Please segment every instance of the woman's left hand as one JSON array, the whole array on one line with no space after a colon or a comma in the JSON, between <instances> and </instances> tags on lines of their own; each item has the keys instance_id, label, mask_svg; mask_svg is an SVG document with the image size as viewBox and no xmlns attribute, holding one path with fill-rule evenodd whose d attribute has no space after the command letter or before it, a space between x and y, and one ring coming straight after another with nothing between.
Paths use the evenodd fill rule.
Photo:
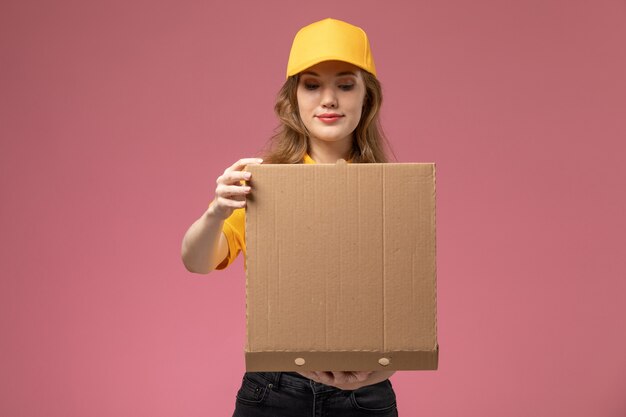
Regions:
<instances>
[{"instance_id":1,"label":"woman's left hand","mask_svg":"<svg viewBox=\"0 0 626 417\"><path fill-rule=\"evenodd\" d=\"M298 373L316 382L336 387L343 390L354 390L361 387L377 383L385 380L395 373L395 371L354 371L350 372L340 371L303 371Z\"/></svg>"}]
</instances>

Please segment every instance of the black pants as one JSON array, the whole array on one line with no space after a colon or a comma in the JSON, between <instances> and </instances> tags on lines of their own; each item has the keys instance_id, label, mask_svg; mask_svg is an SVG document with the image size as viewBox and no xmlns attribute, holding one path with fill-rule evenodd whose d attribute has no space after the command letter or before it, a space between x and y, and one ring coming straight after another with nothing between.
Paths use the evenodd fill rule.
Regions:
<instances>
[{"instance_id":1,"label":"black pants","mask_svg":"<svg viewBox=\"0 0 626 417\"><path fill-rule=\"evenodd\" d=\"M242 385L237 394L235 411L232 417L359 417L364 416L397 417L396 396L390 381L388 380L351 391L340 389L315 382L296 373L288 372L249 372L244 375Z\"/></svg>"}]
</instances>

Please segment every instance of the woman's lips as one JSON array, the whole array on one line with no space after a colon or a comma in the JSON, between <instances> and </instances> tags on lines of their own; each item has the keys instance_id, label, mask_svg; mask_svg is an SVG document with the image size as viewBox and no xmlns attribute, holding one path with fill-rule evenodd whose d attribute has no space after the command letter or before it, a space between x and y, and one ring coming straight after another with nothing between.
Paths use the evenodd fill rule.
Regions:
<instances>
[{"instance_id":1,"label":"woman's lips","mask_svg":"<svg viewBox=\"0 0 626 417\"><path fill-rule=\"evenodd\" d=\"M344 116L337 114L321 114L317 116L316 117L325 123L330 124L336 121L342 117Z\"/></svg>"}]
</instances>

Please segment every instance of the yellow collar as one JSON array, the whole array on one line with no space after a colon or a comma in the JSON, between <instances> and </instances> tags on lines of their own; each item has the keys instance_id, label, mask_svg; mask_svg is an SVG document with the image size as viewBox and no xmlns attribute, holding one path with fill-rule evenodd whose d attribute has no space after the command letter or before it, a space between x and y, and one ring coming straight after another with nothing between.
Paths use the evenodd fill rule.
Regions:
<instances>
[{"instance_id":1,"label":"yellow collar","mask_svg":"<svg viewBox=\"0 0 626 417\"><path fill-rule=\"evenodd\" d=\"M303 163L306 164L316 164L316 162L310 157L308 153L305 153L305 155L303 159ZM349 163L352 161L350 160L346 161Z\"/></svg>"},{"instance_id":2,"label":"yellow collar","mask_svg":"<svg viewBox=\"0 0 626 417\"><path fill-rule=\"evenodd\" d=\"M306 164L316 164L316 162L310 157L308 153L306 153L303 159L303 163Z\"/></svg>"}]
</instances>

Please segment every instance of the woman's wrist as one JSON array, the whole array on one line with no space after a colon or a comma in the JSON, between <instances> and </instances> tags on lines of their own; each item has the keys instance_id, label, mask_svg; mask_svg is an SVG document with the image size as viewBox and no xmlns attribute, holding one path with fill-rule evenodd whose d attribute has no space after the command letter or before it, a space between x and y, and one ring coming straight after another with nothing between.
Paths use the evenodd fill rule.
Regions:
<instances>
[{"instance_id":1,"label":"woman's wrist","mask_svg":"<svg viewBox=\"0 0 626 417\"><path fill-rule=\"evenodd\" d=\"M391 377L396 371L374 371L365 381L348 384L340 388L344 390L354 390L362 387L379 383Z\"/></svg>"},{"instance_id":2,"label":"woman's wrist","mask_svg":"<svg viewBox=\"0 0 626 417\"><path fill-rule=\"evenodd\" d=\"M205 218L210 221L216 221L220 222L225 220L228 216L218 210L215 199L209 205L205 213Z\"/></svg>"}]
</instances>

